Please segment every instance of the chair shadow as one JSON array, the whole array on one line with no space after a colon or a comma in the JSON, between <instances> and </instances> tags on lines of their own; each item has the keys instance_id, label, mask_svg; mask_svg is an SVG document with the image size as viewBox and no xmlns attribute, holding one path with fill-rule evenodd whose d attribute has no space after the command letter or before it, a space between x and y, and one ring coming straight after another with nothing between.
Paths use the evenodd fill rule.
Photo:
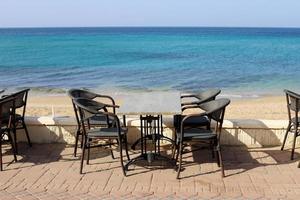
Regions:
<instances>
[{"instance_id":1,"label":"chair shadow","mask_svg":"<svg viewBox=\"0 0 300 200\"><path fill-rule=\"evenodd\" d=\"M273 166L284 165L298 162L300 158L300 153L295 152L295 159L290 161L290 151L281 151L279 146L274 148L278 148L278 150L273 148L248 148L244 146L237 146L235 147L223 146L222 151L223 164L225 171L225 177L228 177L240 174L258 168L268 166ZM217 158L212 158L212 154L210 150L204 149L197 151L193 151L187 156L183 157L183 165L184 171L188 171L189 167L196 165L199 165L201 168L201 164L208 163L214 163L217 167ZM206 174L211 174L217 172L221 174L220 168L216 169L216 171L214 166L213 169L214 170L201 172L183 176L183 173L181 173L181 179L189 178L198 176ZM186 161L191 159L194 161Z\"/></svg>"},{"instance_id":2,"label":"chair shadow","mask_svg":"<svg viewBox=\"0 0 300 200\"><path fill-rule=\"evenodd\" d=\"M236 128L236 132L232 134L224 130L222 134L224 134L230 139L240 146L227 148L225 145L222 151L223 158L225 170L239 171L238 172L227 174L227 176L231 176L238 174L263 166L268 166L279 165L297 162L297 158L300 158L300 154L295 151L295 160L290 161L290 152L285 150L285 151L275 150L248 148L238 139L238 131ZM18 143L19 147L18 163L30 163L30 165L38 165L56 162L66 162L79 160L81 156L73 157L73 146L65 144L34 144L31 148L25 143ZM165 165L160 162L149 164L146 160L137 162L133 165L137 165L132 169L130 167L128 176L146 173L154 170L169 169L173 169L175 166ZM216 162L216 159L212 159L211 152L203 150L197 151L191 153L193 161L189 161L183 160L183 167L187 169L190 166L211 162ZM116 148L114 151L115 159L109 158L102 162L93 162L99 159L104 158L111 155L108 151L102 149L91 153L91 161L90 165L119 163L119 150ZM40 124L39 127L41 132L48 132L49 136L58 140L63 136L65 130L61 127L57 130L59 130L58 134L49 129L47 126ZM252 129L242 128L244 132L252 138L256 143L263 144L265 135L259 135ZM265 128L265 132L269 138L276 143L280 143L280 141L273 131L267 129L268 127L262 122L258 120L253 120L253 122L258 123L260 127ZM3 164L9 166L13 164L13 157L11 152L8 150L4 152L5 156L11 155L11 161L5 162ZM29 167L27 164L3 170L11 170ZM130 151L130 157L136 156L138 151ZM198 175L213 173L220 170L214 170L209 172L199 173ZM236 121L231 120L235 128L239 126L239 125ZM137 128L133 131L138 134L139 130ZM253 157L253 154L257 154L261 157ZM125 151L123 154L125 162L126 160ZM106 170L114 169L113 167ZM68 131L72 133L75 131ZM198 176L194 174L191 176ZM80 148L78 148L80 154Z\"/></svg>"}]
</instances>

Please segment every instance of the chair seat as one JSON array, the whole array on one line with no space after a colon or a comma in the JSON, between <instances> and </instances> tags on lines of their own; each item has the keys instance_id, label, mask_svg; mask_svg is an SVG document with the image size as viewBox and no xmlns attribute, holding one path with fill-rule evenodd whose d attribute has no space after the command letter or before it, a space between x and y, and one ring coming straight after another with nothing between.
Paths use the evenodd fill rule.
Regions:
<instances>
[{"instance_id":1,"label":"chair seat","mask_svg":"<svg viewBox=\"0 0 300 200\"><path fill-rule=\"evenodd\" d=\"M110 137L114 138L118 137L118 128L94 128L96 129L92 129L88 131L87 132L87 137L90 138L101 138L105 137L108 138ZM122 128L121 131L121 135L123 135L127 133L127 128Z\"/></svg>"},{"instance_id":2,"label":"chair seat","mask_svg":"<svg viewBox=\"0 0 300 200\"><path fill-rule=\"evenodd\" d=\"M104 125L102 126L108 125L107 122L107 117L104 115L95 115L97 116L93 116L90 121L90 124L93 125ZM109 116L108 121L109 125L111 125L114 119L113 118Z\"/></svg>"},{"instance_id":3,"label":"chair seat","mask_svg":"<svg viewBox=\"0 0 300 200\"><path fill-rule=\"evenodd\" d=\"M205 116L202 116L198 117L191 117L186 120L185 119L184 126L194 127L198 127L210 125L210 123L209 119Z\"/></svg>"},{"instance_id":4,"label":"chair seat","mask_svg":"<svg viewBox=\"0 0 300 200\"><path fill-rule=\"evenodd\" d=\"M201 101L196 97L187 97L189 98L185 98L181 99L181 103L186 105L189 104L196 104Z\"/></svg>"},{"instance_id":5,"label":"chair seat","mask_svg":"<svg viewBox=\"0 0 300 200\"><path fill-rule=\"evenodd\" d=\"M292 123L295 124L296 122L296 118L294 118L296 117L292 118ZM300 118L299 117L298 121L298 125L300 125L300 120L299 122Z\"/></svg>"},{"instance_id":6,"label":"chair seat","mask_svg":"<svg viewBox=\"0 0 300 200\"><path fill-rule=\"evenodd\" d=\"M188 129L184 131L183 141L198 140L211 140L216 138L217 136L218 135L214 132L210 130L195 128L191 128L193 129ZM180 140L181 135L179 132L176 137Z\"/></svg>"},{"instance_id":7,"label":"chair seat","mask_svg":"<svg viewBox=\"0 0 300 200\"><path fill-rule=\"evenodd\" d=\"M15 117L16 121L22 120L23 118L23 116L19 114L16 114Z\"/></svg>"},{"instance_id":8,"label":"chair seat","mask_svg":"<svg viewBox=\"0 0 300 200\"><path fill-rule=\"evenodd\" d=\"M8 114L2 116L2 122L3 124L7 124L9 121L9 119L10 115L6 115ZM21 121L23 118L23 116L19 114L15 114L15 121Z\"/></svg>"},{"instance_id":9,"label":"chair seat","mask_svg":"<svg viewBox=\"0 0 300 200\"><path fill-rule=\"evenodd\" d=\"M198 127L209 126L210 124L210 120L205 116L200 116L198 117L191 117L186 120L185 119L184 126L187 127ZM184 115L175 115L174 118L174 126L179 132L180 130L181 120L186 116Z\"/></svg>"},{"instance_id":10,"label":"chair seat","mask_svg":"<svg viewBox=\"0 0 300 200\"><path fill-rule=\"evenodd\" d=\"M4 114L1 116L2 120L2 124L7 124L9 120L10 115L8 114Z\"/></svg>"}]
</instances>

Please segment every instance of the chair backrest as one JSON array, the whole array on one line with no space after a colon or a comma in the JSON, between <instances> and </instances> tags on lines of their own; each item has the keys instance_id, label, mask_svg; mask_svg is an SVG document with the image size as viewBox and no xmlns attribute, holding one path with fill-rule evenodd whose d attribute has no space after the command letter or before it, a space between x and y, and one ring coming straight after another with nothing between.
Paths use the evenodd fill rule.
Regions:
<instances>
[{"instance_id":1,"label":"chair backrest","mask_svg":"<svg viewBox=\"0 0 300 200\"><path fill-rule=\"evenodd\" d=\"M289 90L284 90L284 91L286 95L287 104L288 112L288 116L290 121L292 117L291 114L291 112L294 111L295 113L295 119L297 123L298 121L298 113L300 110L300 94L298 94Z\"/></svg>"},{"instance_id":2,"label":"chair backrest","mask_svg":"<svg viewBox=\"0 0 300 200\"><path fill-rule=\"evenodd\" d=\"M8 127L9 127L12 121L11 121L13 116L14 118L15 106L15 98L11 97L12 98L8 98L6 97L5 99L1 99L0 102L0 127L2 127L2 125L6 125ZM4 124L3 121L7 122Z\"/></svg>"},{"instance_id":3,"label":"chair backrest","mask_svg":"<svg viewBox=\"0 0 300 200\"><path fill-rule=\"evenodd\" d=\"M221 92L221 90L217 89L210 89L212 90L208 90L201 92L200 93L196 95L199 100L200 100L199 104L202 103L209 102L207 101L215 100L216 96L220 94Z\"/></svg>"},{"instance_id":4,"label":"chair backrest","mask_svg":"<svg viewBox=\"0 0 300 200\"><path fill-rule=\"evenodd\" d=\"M207 117L216 121L215 132L217 133L218 139L219 140L220 139L223 122L224 118L225 112L226 107L230 104L230 100L228 99L218 99L216 100L210 101L202 104L197 107L202 108L200 109L204 110L204 112L197 114L191 114L184 117L181 123L181 131L182 136L184 135L185 125L185 121L186 121L190 118L202 116L207 116Z\"/></svg>"},{"instance_id":5,"label":"chair backrest","mask_svg":"<svg viewBox=\"0 0 300 200\"><path fill-rule=\"evenodd\" d=\"M86 127L90 127L89 124L89 120L93 117L99 115L103 115L108 116L112 117L114 122L113 122L119 130L120 132L120 122L117 116L113 113L112 113L105 111L103 112L99 110L105 110L105 105L99 102L95 101L91 99L81 98L75 98L77 99L73 99L73 101L77 108L78 108L81 125L83 127L84 135L86 132Z\"/></svg>"},{"instance_id":6,"label":"chair backrest","mask_svg":"<svg viewBox=\"0 0 300 200\"><path fill-rule=\"evenodd\" d=\"M229 99L221 98L223 99L219 99L207 102L200 105L199 107L206 112L207 115L212 119L218 122L221 122L223 119L224 111L227 105L229 105L230 101Z\"/></svg>"},{"instance_id":7,"label":"chair backrest","mask_svg":"<svg viewBox=\"0 0 300 200\"><path fill-rule=\"evenodd\" d=\"M68 96L72 99L72 103L78 127L82 126L81 125L80 121L79 110L74 102L75 99L79 98L90 99L92 100L98 97L102 97L107 98L113 103L111 104L115 104L114 100L110 96L100 95L86 90L78 89L70 89L68 92ZM113 108L113 112L115 113L115 108ZM107 111L105 108L104 111ZM107 117L107 121L108 123L108 119Z\"/></svg>"},{"instance_id":8,"label":"chair backrest","mask_svg":"<svg viewBox=\"0 0 300 200\"><path fill-rule=\"evenodd\" d=\"M13 98L15 99L15 109L23 108L23 112L22 114L23 118L25 116L27 101L28 93L30 89L28 88L23 90L22 90L12 94L8 95L7 95L2 99L6 99Z\"/></svg>"},{"instance_id":9,"label":"chair backrest","mask_svg":"<svg viewBox=\"0 0 300 200\"><path fill-rule=\"evenodd\" d=\"M199 107L204 110L207 116L215 121L216 121L215 131L218 135L218 139L220 139L223 123L225 112L226 107L230 104L230 100L228 99L223 98L221 99L213 100L200 105Z\"/></svg>"},{"instance_id":10,"label":"chair backrest","mask_svg":"<svg viewBox=\"0 0 300 200\"><path fill-rule=\"evenodd\" d=\"M79 111L77 107L74 103L74 99L78 98L82 98L93 99L97 96L93 93L90 93L89 91L78 89L70 89L68 92L68 96L71 98L74 111L76 119L78 126L80 126L80 120Z\"/></svg>"},{"instance_id":11,"label":"chair backrest","mask_svg":"<svg viewBox=\"0 0 300 200\"><path fill-rule=\"evenodd\" d=\"M68 92L68 94L72 99L79 98L93 99L97 97L97 94L94 93L86 90L76 89L70 89Z\"/></svg>"}]
</instances>

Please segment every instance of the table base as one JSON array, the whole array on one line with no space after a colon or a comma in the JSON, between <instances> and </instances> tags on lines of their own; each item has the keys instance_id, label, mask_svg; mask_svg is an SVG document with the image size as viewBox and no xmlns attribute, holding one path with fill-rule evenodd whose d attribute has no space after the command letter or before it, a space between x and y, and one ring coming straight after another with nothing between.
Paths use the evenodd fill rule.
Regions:
<instances>
[{"instance_id":1,"label":"table base","mask_svg":"<svg viewBox=\"0 0 300 200\"><path fill-rule=\"evenodd\" d=\"M144 116L140 116L141 137L132 145L132 149L136 150L136 145L140 143L141 153L141 154L135 158L131 159L125 166L125 171L129 171L128 170L129 165L133 164L139 161L143 161L147 160L148 161L148 165L151 166L154 162L159 161L163 161L168 163L174 166L175 168L176 164L176 163L175 159L167 157L168 156L161 155L160 150L160 142L163 140L170 142L173 146L175 145L175 141L168 137L163 135L162 119L162 115L152 116L154 115L148 115ZM146 148L149 141L152 142L154 148L150 150Z\"/></svg>"},{"instance_id":2,"label":"table base","mask_svg":"<svg viewBox=\"0 0 300 200\"><path fill-rule=\"evenodd\" d=\"M137 162L143 161L147 161L148 166L155 166L153 165L155 162L162 161L163 161L167 163L172 166L174 166L174 170L178 169L177 168L175 159L170 158L160 154L154 153L148 153L146 154L142 154L132 159L124 166L125 170L125 171L129 171L128 167L131 165L136 163Z\"/></svg>"}]
</instances>

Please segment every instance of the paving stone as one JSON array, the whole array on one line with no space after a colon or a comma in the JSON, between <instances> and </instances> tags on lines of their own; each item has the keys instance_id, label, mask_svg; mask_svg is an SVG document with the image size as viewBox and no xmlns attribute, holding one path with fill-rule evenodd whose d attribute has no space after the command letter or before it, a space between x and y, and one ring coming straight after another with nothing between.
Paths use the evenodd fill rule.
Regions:
<instances>
[{"instance_id":1,"label":"paving stone","mask_svg":"<svg viewBox=\"0 0 300 200\"><path fill-rule=\"evenodd\" d=\"M84 164L84 174L79 175L80 159L72 157L73 147L62 144L52 144L34 145L31 149L26 145L20 144L20 161L16 163L11 162L11 155L5 153L4 160L5 165L4 171L0 173L0 199L22 199L27 200L60 199L84 200L95 199L298 199L300 194L300 170L297 166L297 161L289 161L290 152L280 151L280 147L248 149L241 147L224 147L223 154L226 177L221 179L220 170L215 161L211 156L211 152L206 150L185 154L183 165L184 170L181 174L181 180L176 180L176 171L171 168L162 169L156 168L144 168L144 163L130 166L132 170L128 173L128 177L123 176L118 159L112 159L108 152L93 148L90 165ZM114 152L117 157L119 154ZM296 151L300 151L299 147Z\"/></svg>"}]
</instances>

